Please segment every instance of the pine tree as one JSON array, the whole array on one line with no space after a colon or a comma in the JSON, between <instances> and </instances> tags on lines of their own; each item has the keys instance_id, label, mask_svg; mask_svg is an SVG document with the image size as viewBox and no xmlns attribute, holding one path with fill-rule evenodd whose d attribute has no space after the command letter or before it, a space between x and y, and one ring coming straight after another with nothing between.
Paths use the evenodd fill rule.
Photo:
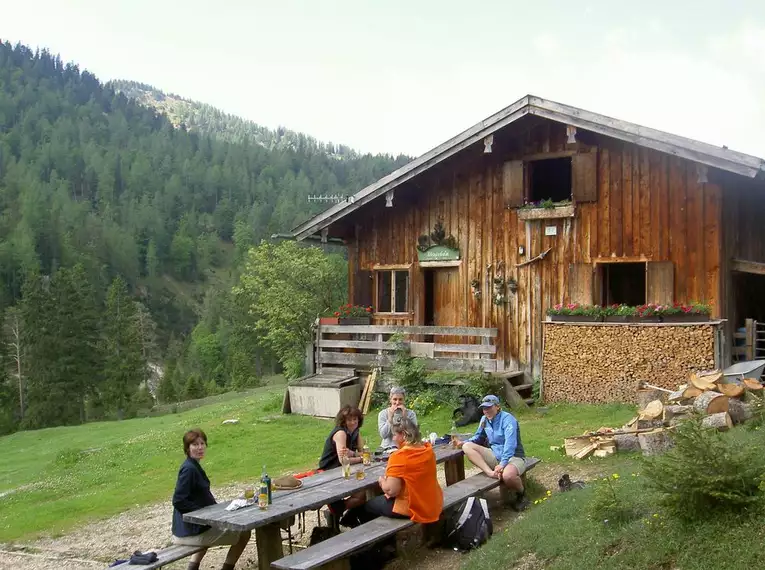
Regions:
<instances>
[{"instance_id":1,"label":"pine tree","mask_svg":"<svg viewBox=\"0 0 765 570\"><path fill-rule=\"evenodd\" d=\"M113 280L107 294L103 343L104 358L103 381L101 388L102 401L108 410L115 413L120 420L131 411L131 402L139 387L147 378L147 362L142 353L141 333L136 315L135 304L128 294L127 287L123 279L118 277Z\"/></svg>"}]
</instances>

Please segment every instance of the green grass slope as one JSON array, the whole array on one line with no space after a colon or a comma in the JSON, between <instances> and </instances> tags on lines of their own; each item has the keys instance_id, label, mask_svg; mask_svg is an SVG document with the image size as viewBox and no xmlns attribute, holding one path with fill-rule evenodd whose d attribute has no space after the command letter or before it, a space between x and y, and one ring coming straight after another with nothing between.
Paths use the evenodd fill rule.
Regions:
<instances>
[{"instance_id":1,"label":"green grass slope","mask_svg":"<svg viewBox=\"0 0 765 570\"><path fill-rule=\"evenodd\" d=\"M27 540L43 534L59 534L87 521L117 514L127 509L170 499L178 468L183 459L181 436L187 428L198 426L207 432L210 442L205 468L215 486L258 480L264 463L272 476L315 467L331 423L327 420L280 413L284 387L275 386L234 399L220 401L176 414L114 422L108 422L17 433L0 439L5 455L0 467L0 542ZM533 411L519 416L526 452L548 461L567 461L548 447L560 444L562 437L602 425L621 425L631 414L630 408L623 406L553 406L544 416ZM445 433L451 424L450 410L443 408L419 419L424 432ZM375 446L380 442L376 432L376 411L371 411L361 433ZM240 420L237 425L222 425L223 420L233 418Z\"/></svg>"}]
</instances>

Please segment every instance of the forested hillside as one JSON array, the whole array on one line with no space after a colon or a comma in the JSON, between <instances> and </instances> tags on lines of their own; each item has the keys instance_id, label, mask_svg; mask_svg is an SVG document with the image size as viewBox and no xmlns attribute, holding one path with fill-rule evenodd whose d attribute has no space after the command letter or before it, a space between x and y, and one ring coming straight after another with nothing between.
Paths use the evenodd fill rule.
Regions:
<instances>
[{"instance_id":1,"label":"forested hillside","mask_svg":"<svg viewBox=\"0 0 765 570\"><path fill-rule=\"evenodd\" d=\"M321 142L310 136L281 127L276 130L269 129L255 123L224 112L207 104L189 100L174 94L168 94L152 86L137 82L120 80L108 82L107 86L146 106L153 107L167 116L175 126L185 126L188 130L213 135L217 138L234 142L256 142L268 149L292 150L306 155L317 154L346 159L357 159L361 156L349 147L328 142ZM380 167L379 162L373 159L359 169Z\"/></svg>"},{"instance_id":2,"label":"forested hillside","mask_svg":"<svg viewBox=\"0 0 765 570\"><path fill-rule=\"evenodd\" d=\"M230 291L247 248L273 233L286 231L327 204L308 204L308 194L350 194L407 161L384 156L327 153L327 147L305 136L290 134L299 144L270 144L268 131L203 106L217 120L204 120L205 129L168 117L100 83L93 75L46 52L0 42L0 306L4 321L0 374L0 432L130 414L146 403L147 394L138 390L150 362L162 368L173 382L162 389L166 399L195 395L257 381L262 363L273 359L243 319L242 311L231 305Z\"/></svg>"}]
</instances>

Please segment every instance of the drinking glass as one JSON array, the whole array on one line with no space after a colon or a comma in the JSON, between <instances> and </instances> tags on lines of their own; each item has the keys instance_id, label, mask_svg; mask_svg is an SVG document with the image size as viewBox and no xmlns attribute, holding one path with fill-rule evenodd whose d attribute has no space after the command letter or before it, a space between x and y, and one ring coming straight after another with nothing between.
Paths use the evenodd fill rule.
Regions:
<instances>
[{"instance_id":1,"label":"drinking glass","mask_svg":"<svg viewBox=\"0 0 765 570\"><path fill-rule=\"evenodd\" d=\"M344 478L349 479L351 470L350 469L350 458L346 453L341 457L341 461L342 473Z\"/></svg>"},{"instance_id":2,"label":"drinking glass","mask_svg":"<svg viewBox=\"0 0 765 570\"><path fill-rule=\"evenodd\" d=\"M255 497L254 488L249 486L244 488L244 498L249 501Z\"/></svg>"}]
</instances>

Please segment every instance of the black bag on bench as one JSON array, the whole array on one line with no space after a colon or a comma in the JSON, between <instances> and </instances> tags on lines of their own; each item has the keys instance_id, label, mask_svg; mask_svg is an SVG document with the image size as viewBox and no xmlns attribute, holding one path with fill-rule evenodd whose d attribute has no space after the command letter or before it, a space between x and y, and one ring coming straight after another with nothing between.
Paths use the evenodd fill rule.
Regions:
<instances>
[{"instance_id":1,"label":"black bag on bench","mask_svg":"<svg viewBox=\"0 0 765 570\"><path fill-rule=\"evenodd\" d=\"M140 551L135 551L131 557L128 564L131 565L146 565L151 564L157 561L158 557L156 553L152 551L152 552L141 553Z\"/></svg>"},{"instance_id":2,"label":"black bag on bench","mask_svg":"<svg viewBox=\"0 0 765 570\"><path fill-rule=\"evenodd\" d=\"M467 551L478 547L486 542L493 535L493 526L490 516L487 502L484 498L470 497L454 510L447 521L445 545L460 551Z\"/></svg>"}]
</instances>

